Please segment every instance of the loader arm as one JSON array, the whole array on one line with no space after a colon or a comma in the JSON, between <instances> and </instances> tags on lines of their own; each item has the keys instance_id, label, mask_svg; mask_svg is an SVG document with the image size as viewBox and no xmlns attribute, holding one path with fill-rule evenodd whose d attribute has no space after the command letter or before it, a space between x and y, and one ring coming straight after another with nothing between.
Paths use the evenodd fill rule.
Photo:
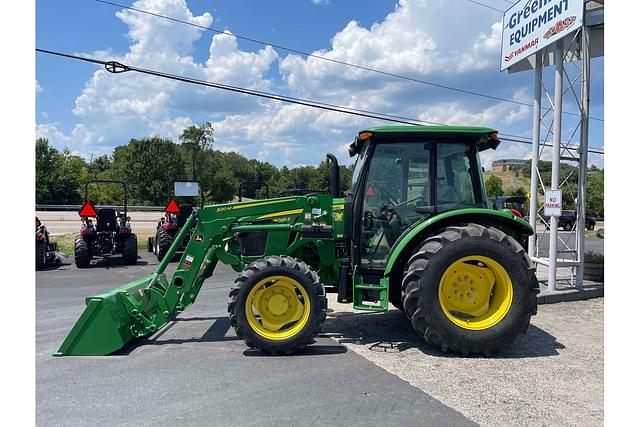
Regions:
<instances>
[{"instance_id":1,"label":"loader arm","mask_svg":"<svg viewBox=\"0 0 640 427\"><path fill-rule=\"evenodd\" d=\"M265 233L269 236L266 250L278 249L293 254L305 245L310 243L321 247L321 258L326 264L324 268L339 268L333 257L334 239L332 228L332 198L327 195L314 195L208 206L193 211L154 273L97 296L87 298L85 310L54 356L73 355L106 355L118 350L134 339L152 334L170 322L178 312L193 304L205 280L212 275L218 262L232 266L237 271L241 271L249 262L261 256L254 254L242 255L236 239L240 233ZM190 231L191 237L171 278L167 278L165 271L182 242Z\"/></svg>"}]
</instances>

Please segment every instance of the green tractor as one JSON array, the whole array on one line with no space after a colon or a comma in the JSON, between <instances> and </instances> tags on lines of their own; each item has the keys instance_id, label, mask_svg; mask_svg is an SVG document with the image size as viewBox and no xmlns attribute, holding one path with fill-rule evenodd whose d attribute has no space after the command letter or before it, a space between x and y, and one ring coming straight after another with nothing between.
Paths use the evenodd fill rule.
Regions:
<instances>
[{"instance_id":1,"label":"green tractor","mask_svg":"<svg viewBox=\"0 0 640 427\"><path fill-rule=\"evenodd\" d=\"M228 309L231 325L248 346L267 354L291 354L312 343L326 317L327 303L325 289L337 289L338 302L352 302L356 310L387 311L389 302L404 312L417 333L433 345L445 351L488 354L511 344L520 333L526 332L531 316L536 314L538 286L534 267L525 250L531 226L508 210L490 210L485 194L479 152L499 146L496 130L478 127L388 126L361 131L348 150L356 159L350 190L340 195L338 162L333 154L326 155L331 164L331 194L311 194L209 206L194 210L155 272L104 294L87 298L85 310L55 355L104 355L114 352L136 338L152 335L194 302L204 281L211 276L218 262L228 264L239 273L229 294ZM164 275L167 264L188 232L192 235L172 277Z\"/></svg>"}]
</instances>

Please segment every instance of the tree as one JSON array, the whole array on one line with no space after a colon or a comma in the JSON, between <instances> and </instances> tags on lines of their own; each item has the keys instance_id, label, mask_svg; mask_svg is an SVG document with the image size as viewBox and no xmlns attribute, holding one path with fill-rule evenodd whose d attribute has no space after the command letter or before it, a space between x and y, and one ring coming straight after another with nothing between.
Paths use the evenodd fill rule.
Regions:
<instances>
[{"instance_id":1,"label":"tree","mask_svg":"<svg viewBox=\"0 0 640 427\"><path fill-rule=\"evenodd\" d=\"M213 133L214 129L210 122L206 122L198 126L193 125L184 129L180 137L179 138L185 150L190 154L191 160L191 179L202 176L196 172L201 172L202 168L200 167L202 163L200 155L204 152L212 150L214 140Z\"/></svg>"},{"instance_id":2,"label":"tree","mask_svg":"<svg viewBox=\"0 0 640 427\"><path fill-rule=\"evenodd\" d=\"M503 195L502 184L502 180L498 176L494 175L490 175L488 179L485 181L485 185L486 191L488 197L497 197Z\"/></svg>"},{"instance_id":3,"label":"tree","mask_svg":"<svg viewBox=\"0 0 640 427\"><path fill-rule=\"evenodd\" d=\"M36 203L47 204L75 204L83 200L79 191L80 183L84 182L86 174L86 165L84 161L81 157L74 155L67 149L60 152L53 147L49 146L48 140L40 138L36 140Z\"/></svg>"},{"instance_id":4,"label":"tree","mask_svg":"<svg viewBox=\"0 0 640 427\"><path fill-rule=\"evenodd\" d=\"M175 180L185 178L185 166L177 145L168 139L153 137L139 140L133 139L125 146L115 147L113 158L113 167L116 173L128 182L131 203L153 204L158 205L164 204L170 191L171 183Z\"/></svg>"},{"instance_id":5,"label":"tree","mask_svg":"<svg viewBox=\"0 0 640 427\"><path fill-rule=\"evenodd\" d=\"M225 169L214 174L211 186L208 191L208 198L212 199L214 203L220 203L227 202L232 199L232 197L235 193L238 187L238 184L236 180L230 172Z\"/></svg>"},{"instance_id":6,"label":"tree","mask_svg":"<svg viewBox=\"0 0 640 427\"><path fill-rule=\"evenodd\" d=\"M510 196L517 196L526 197L527 195L527 191L522 187L515 188L517 189L512 188L507 191L507 195Z\"/></svg>"},{"instance_id":7,"label":"tree","mask_svg":"<svg viewBox=\"0 0 640 427\"><path fill-rule=\"evenodd\" d=\"M586 197L586 210L587 214L594 215L598 217L604 217L604 170L590 169L587 176Z\"/></svg>"}]
</instances>

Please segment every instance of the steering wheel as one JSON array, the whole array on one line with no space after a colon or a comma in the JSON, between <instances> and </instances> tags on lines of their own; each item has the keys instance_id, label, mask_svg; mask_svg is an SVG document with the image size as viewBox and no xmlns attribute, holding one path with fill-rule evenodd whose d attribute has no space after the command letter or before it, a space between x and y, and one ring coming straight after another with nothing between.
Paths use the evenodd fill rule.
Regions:
<instances>
[{"instance_id":1,"label":"steering wheel","mask_svg":"<svg viewBox=\"0 0 640 427\"><path fill-rule=\"evenodd\" d=\"M398 204L398 202L396 198L386 190L377 186L374 182L370 182L369 185L374 188L374 190L378 192L388 199L389 201L393 203L394 206Z\"/></svg>"}]
</instances>

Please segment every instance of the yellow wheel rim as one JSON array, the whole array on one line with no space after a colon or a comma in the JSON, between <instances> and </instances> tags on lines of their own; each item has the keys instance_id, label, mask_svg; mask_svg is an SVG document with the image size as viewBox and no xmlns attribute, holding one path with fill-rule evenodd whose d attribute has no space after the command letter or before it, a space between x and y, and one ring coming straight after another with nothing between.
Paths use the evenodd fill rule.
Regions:
<instances>
[{"instance_id":1,"label":"yellow wheel rim","mask_svg":"<svg viewBox=\"0 0 640 427\"><path fill-rule=\"evenodd\" d=\"M299 333L308 322L311 310L309 295L302 285L293 278L285 276L271 276L262 280L251 289L245 304L245 314L249 324L256 333L265 338L272 340L284 340L292 337Z\"/></svg>"},{"instance_id":2,"label":"yellow wheel rim","mask_svg":"<svg viewBox=\"0 0 640 427\"><path fill-rule=\"evenodd\" d=\"M445 271L440 281L439 288L439 299L440 305L447 318L459 327L469 330L484 330L492 327L501 321L508 312L511 306L513 297L513 288L511 279L502 265L494 260L484 256L468 256L459 259L451 264Z\"/></svg>"}]
</instances>

